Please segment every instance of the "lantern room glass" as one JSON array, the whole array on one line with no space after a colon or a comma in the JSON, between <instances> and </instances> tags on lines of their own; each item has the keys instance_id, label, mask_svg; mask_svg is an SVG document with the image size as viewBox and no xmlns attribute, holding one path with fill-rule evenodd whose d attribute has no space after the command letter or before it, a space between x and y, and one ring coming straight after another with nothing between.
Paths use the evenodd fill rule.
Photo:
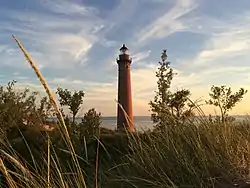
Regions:
<instances>
[{"instance_id":1,"label":"lantern room glass","mask_svg":"<svg viewBox=\"0 0 250 188\"><path fill-rule=\"evenodd\" d=\"M120 49L120 55L127 54L125 55L129 55L129 50L125 45L124 43L123 45Z\"/></svg>"}]
</instances>

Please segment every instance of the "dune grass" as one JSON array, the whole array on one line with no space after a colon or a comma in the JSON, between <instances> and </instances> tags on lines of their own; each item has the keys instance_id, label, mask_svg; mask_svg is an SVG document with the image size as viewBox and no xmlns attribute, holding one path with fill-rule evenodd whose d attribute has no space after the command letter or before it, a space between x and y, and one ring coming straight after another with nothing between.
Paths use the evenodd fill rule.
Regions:
<instances>
[{"instance_id":1,"label":"dune grass","mask_svg":"<svg viewBox=\"0 0 250 188\"><path fill-rule=\"evenodd\" d=\"M247 180L249 171L249 158L250 154L249 147L249 138L250 123L237 125L231 124L199 124L199 127L192 124L186 124L179 127L168 125L168 129L162 132L154 133L128 135L120 133L121 134L102 135L85 146L77 140L72 139L73 145L76 151L77 159L86 174L84 175L88 182L87 185L93 185L98 181L99 187L217 187L224 186L229 187L235 183L240 184ZM36 140L31 137L29 141L30 133L24 136L28 145L37 164L36 171L31 159L30 165L26 164L27 159L30 154L23 155L27 150L20 148L21 142L13 149L7 144L0 152L4 159L5 163L12 163L15 168L8 169L14 180L9 179L9 187L11 182L17 182L25 187L47 187L47 167L50 163L50 172L49 174L51 187L67 187L66 184L70 187L83 187L75 176L74 161L69 161L70 157L70 153L66 145L63 150L63 144L57 145L56 141L58 137L51 135L50 155L51 162L48 161L47 143L44 141L44 146L41 150L41 160L35 154L35 146L31 146ZM100 143L100 151L98 156L96 151L97 147L96 140ZM47 136L43 136L38 133L31 133L32 135L37 134L42 137L46 142ZM95 164L99 164L101 171L96 171ZM102 182L95 177L102 176ZM82 161L90 164L85 166ZM25 147L27 143L22 143ZM95 158L99 156L99 161ZM7 173L3 173L7 178ZM87 154L84 148L88 150ZM82 154L79 150L83 150Z\"/></svg>"},{"instance_id":2,"label":"dune grass","mask_svg":"<svg viewBox=\"0 0 250 188\"><path fill-rule=\"evenodd\" d=\"M202 187L207 188L214 187L219 188L234 187L234 183L240 186L245 184L249 177L250 163L250 123L248 120L243 123L212 123L204 119L196 120L198 122L188 121L184 124L180 125L173 123L167 123L166 128L160 132L130 133L124 133L102 134L100 131L98 136L91 140L80 139L69 132L62 117L58 106L45 80L33 61L28 54L19 41L14 37L15 40L43 85L51 100L60 121L60 126L55 131L44 133L37 131L29 130L29 133L24 133L20 130L21 136L19 140L7 140L4 136L0 138L0 171L3 177L0 183L0 187L12 187L10 188L23 187L45 188L54 187L77 188L92 187L154 187L158 188L177 187Z\"/></svg>"},{"instance_id":3,"label":"dune grass","mask_svg":"<svg viewBox=\"0 0 250 188\"><path fill-rule=\"evenodd\" d=\"M122 176L132 180L136 184L140 184L144 182L144 186L155 187L208 187L231 186L235 184L241 184L247 180L249 172L250 157L249 142L250 138L249 125L243 125L235 126L232 124L222 125L212 124L195 126L192 124L186 124L181 126L173 126L169 125L166 131L148 136L146 134L146 141L137 140L137 144L132 145L132 155L125 159L129 164L121 172Z\"/></svg>"}]
</instances>

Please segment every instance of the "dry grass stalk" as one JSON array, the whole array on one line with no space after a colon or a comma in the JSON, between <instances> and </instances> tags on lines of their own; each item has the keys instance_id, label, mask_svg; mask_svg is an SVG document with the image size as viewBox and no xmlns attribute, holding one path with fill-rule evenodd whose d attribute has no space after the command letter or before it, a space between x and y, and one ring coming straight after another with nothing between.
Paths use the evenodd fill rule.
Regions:
<instances>
[{"instance_id":1,"label":"dry grass stalk","mask_svg":"<svg viewBox=\"0 0 250 188\"><path fill-rule=\"evenodd\" d=\"M48 154L47 163L48 161L47 168L48 168L47 171L47 187L49 188L50 186L50 138L48 134L47 136L47 143L48 141L47 146L47 156Z\"/></svg>"},{"instance_id":2,"label":"dry grass stalk","mask_svg":"<svg viewBox=\"0 0 250 188\"><path fill-rule=\"evenodd\" d=\"M95 163L96 161L95 174L95 187L98 188L98 176L99 162L99 154L100 140L100 127L98 130L98 138L97 142L98 140L97 147L96 156L96 160Z\"/></svg>"},{"instance_id":3,"label":"dry grass stalk","mask_svg":"<svg viewBox=\"0 0 250 188\"><path fill-rule=\"evenodd\" d=\"M134 125L132 121L123 107L117 100L115 100L119 107L123 112L126 119L126 120L128 127L129 128L125 127L125 129L129 129L127 130L132 133L133 132L135 132Z\"/></svg>"},{"instance_id":4,"label":"dry grass stalk","mask_svg":"<svg viewBox=\"0 0 250 188\"><path fill-rule=\"evenodd\" d=\"M58 119L63 129L63 133L66 137L66 139L65 140L68 147L69 148L75 164L76 164L78 174L80 177L79 176L79 181L82 183L83 187L86 187L86 185L84 177L80 166L73 146L63 117L59 107L51 90L46 80L43 76L39 69L28 53L24 48L17 38L13 35L12 35L18 46L21 50L32 68L35 72L38 78L44 87L45 90L49 97L52 104L54 108Z\"/></svg>"},{"instance_id":5,"label":"dry grass stalk","mask_svg":"<svg viewBox=\"0 0 250 188\"><path fill-rule=\"evenodd\" d=\"M3 174L7 181L9 187L12 188L17 188L17 187L14 181L8 172L4 164L2 159L0 157L0 172Z\"/></svg>"},{"instance_id":6,"label":"dry grass stalk","mask_svg":"<svg viewBox=\"0 0 250 188\"><path fill-rule=\"evenodd\" d=\"M4 151L5 150L0 150L0 153L4 156L17 167L22 171L22 173L29 176L29 178L32 178L32 176L28 170L16 159L9 154Z\"/></svg>"},{"instance_id":7,"label":"dry grass stalk","mask_svg":"<svg viewBox=\"0 0 250 188\"><path fill-rule=\"evenodd\" d=\"M65 129L67 129L61 112L57 104L54 96L46 80L43 76L39 69L36 65L35 63L27 52L17 38L13 35L13 37L19 47L23 53L30 65L33 69L35 72L38 78L44 87L44 88L50 99L50 101L52 104L56 112L57 117L61 124L61 125L65 126Z\"/></svg>"}]
</instances>

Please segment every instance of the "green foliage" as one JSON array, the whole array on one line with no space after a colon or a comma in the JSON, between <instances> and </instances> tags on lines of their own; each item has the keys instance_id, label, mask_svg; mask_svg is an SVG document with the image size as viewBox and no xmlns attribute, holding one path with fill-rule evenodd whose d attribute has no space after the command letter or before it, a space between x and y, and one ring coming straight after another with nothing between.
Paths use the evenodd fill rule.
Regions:
<instances>
[{"instance_id":1,"label":"green foliage","mask_svg":"<svg viewBox=\"0 0 250 188\"><path fill-rule=\"evenodd\" d=\"M46 121L47 118L53 116L54 116L54 114L51 102L49 100L47 97L42 97L41 101L40 99L40 104L38 110L39 115L42 119Z\"/></svg>"},{"instance_id":2,"label":"green foliage","mask_svg":"<svg viewBox=\"0 0 250 188\"><path fill-rule=\"evenodd\" d=\"M46 120L53 112L52 107L49 102L49 100L45 97L41 99L39 107L37 107L37 92L30 93L29 89L25 89L25 90L21 92L15 90L14 85L15 87L16 80L8 83L6 87L0 85L0 127L7 132L13 130L13 128L17 127L21 128L22 127L24 128L28 126L41 126Z\"/></svg>"},{"instance_id":3,"label":"green foliage","mask_svg":"<svg viewBox=\"0 0 250 188\"><path fill-rule=\"evenodd\" d=\"M158 63L161 65L158 67L158 71L156 73L156 77L158 78L156 96L155 94L154 100L149 103L152 112L151 117L154 123L157 123L156 128L157 126L160 130L161 129L166 126L167 122L171 123L171 120L185 120L187 116L188 117L192 115L193 115L192 110L194 106L193 105L188 103L188 98L190 95L190 91L186 89L183 89L174 93L170 92L171 83L175 74L170 66L170 62L167 62L167 55L166 50L163 50L161 57L162 61Z\"/></svg>"},{"instance_id":4,"label":"green foliage","mask_svg":"<svg viewBox=\"0 0 250 188\"><path fill-rule=\"evenodd\" d=\"M171 99L171 92L169 91L172 79L173 79L173 72L172 68L169 67L170 62L166 62L167 57L166 50L163 50L161 58L163 62L159 62L160 66L157 71L156 74L157 79L158 77L157 85L158 91L157 89L156 94L154 98L154 101L150 101L150 103L149 103L152 113L151 117L153 122L159 124L156 126L163 126L163 125L168 119L168 118L171 114L171 112L168 105L170 103Z\"/></svg>"},{"instance_id":5,"label":"green foliage","mask_svg":"<svg viewBox=\"0 0 250 188\"><path fill-rule=\"evenodd\" d=\"M73 95L68 89L57 88L57 92L56 92L59 96L59 101L61 105L63 105L68 106L73 116L73 125L75 122L75 118L80 108L80 106L83 102L83 98L85 94L83 91L74 91Z\"/></svg>"},{"instance_id":6,"label":"green foliage","mask_svg":"<svg viewBox=\"0 0 250 188\"><path fill-rule=\"evenodd\" d=\"M215 105L213 106L219 107L221 115L221 121L224 122L227 120L227 116L228 111L232 110L233 107L235 107L235 105L243 99L243 97L247 92L247 90L240 88L237 92L233 93L230 87L226 87L225 85L219 86L214 86L214 84L211 88L211 92L209 94L210 98L212 98L205 102L210 105Z\"/></svg>"},{"instance_id":7,"label":"green foliage","mask_svg":"<svg viewBox=\"0 0 250 188\"><path fill-rule=\"evenodd\" d=\"M194 115L192 111L194 104L190 103L188 103L189 101L189 96L191 95L190 91L186 89L182 89L182 90L176 92L172 94L171 95L171 100L169 105L171 109L172 115L174 115L178 118L185 119L186 117L190 117L190 116ZM187 110L186 106L189 107Z\"/></svg>"},{"instance_id":8,"label":"green foliage","mask_svg":"<svg viewBox=\"0 0 250 188\"><path fill-rule=\"evenodd\" d=\"M80 122L79 127L80 137L83 138L85 136L89 137L96 135L97 135L99 127L100 127L101 123L101 113L95 112L97 111L93 108L91 109L90 109L85 113L81 123Z\"/></svg>"}]
</instances>

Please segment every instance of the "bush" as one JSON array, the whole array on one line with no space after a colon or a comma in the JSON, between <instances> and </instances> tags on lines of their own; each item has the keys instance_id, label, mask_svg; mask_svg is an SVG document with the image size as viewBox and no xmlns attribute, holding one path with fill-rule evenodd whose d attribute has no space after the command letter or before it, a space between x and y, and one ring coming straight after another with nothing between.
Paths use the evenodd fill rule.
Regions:
<instances>
[{"instance_id":1,"label":"bush","mask_svg":"<svg viewBox=\"0 0 250 188\"><path fill-rule=\"evenodd\" d=\"M78 125L78 129L80 136L80 138L87 137L91 137L96 136L98 135L98 131L101 124L101 114L96 112L94 108L92 108L85 113L81 123Z\"/></svg>"},{"instance_id":2,"label":"bush","mask_svg":"<svg viewBox=\"0 0 250 188\"><path fill-rule=\"evenodd\" d=\"M8 83L7 87L0 86L0 127L2 131L13 137L19 129L25 129L28 127L41 127L45 122L49 115L53 114L50 103L46 97L42 98L39 102L40 104L37 105L37 93L33 92L31 93L29 89L25 89L25 90L21 92L15 90L14 85L15 87L16 80Z\"/></svg>"}]
</instances>

